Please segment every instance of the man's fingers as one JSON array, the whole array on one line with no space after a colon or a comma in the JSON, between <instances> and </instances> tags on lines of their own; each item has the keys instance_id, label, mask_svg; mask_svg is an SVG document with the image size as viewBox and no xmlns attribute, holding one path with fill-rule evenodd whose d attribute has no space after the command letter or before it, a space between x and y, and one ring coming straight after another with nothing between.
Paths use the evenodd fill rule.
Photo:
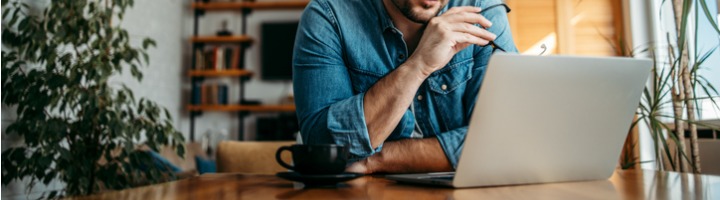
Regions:
<instances>
[{"instance_id":1,"label":"man's fingers","mask_svg":"<svg viewBox=\"0 0 720 200\"><path fill-rule=\"evenodd\" d=\"M482 10L480 7L468 6L462 6L458 7L453 7L446 11L443 15L448 15L461 12L470 12L477 13L481 11Z\"/></svg>"},{"instance_id":2,"label":"man's fingers","mask_svg":"<svg viewBox=\"0 0 720 200\"><path fill-rule=\"evenodd\" d=\"M478 27L477 26L465 23L455 23L454 25L453 23L451 30L455 32L459 32L471 34L471 35L482 38L482 39L490 41L494 41L497 37L496 35L482 28Z\"/></svg>"},{"instance_id":3,"label":"man's fingers","mask_svg":"<svg viewBox=\"0 0 720 200\"><path fill-rule=\"evenodd\" d=\"M485 28L488 28L492 26L492 22L491 22L483 16L477 13L467 12L459 12L461 13L456 13L451 15L445 16L444 16L448 23L449 22L462 22L472 24L478 24Z\"/></svg>"},{"instance_id":4,"label":"man's fingers","mask_svg":"<svg viewBox=\"0 0 720 200\"><path fill-rule=\"evenodd\" d=\"M474 44L478 45L483 46L487 45L490 41L473 35L468 33L455 33L454 36L455 42L459 44ZM462 49L458 49L459 52Z\"/></svg>"}]
</instances>

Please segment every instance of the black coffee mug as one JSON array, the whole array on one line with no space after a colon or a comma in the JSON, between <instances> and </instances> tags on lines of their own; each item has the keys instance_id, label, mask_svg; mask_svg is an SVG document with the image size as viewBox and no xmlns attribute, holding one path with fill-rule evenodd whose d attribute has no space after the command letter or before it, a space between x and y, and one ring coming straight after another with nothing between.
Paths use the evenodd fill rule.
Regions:
<instances>
[{"instance_id":1,"label":"black coffee mug","mask_svg":"<svg viewBox=\"0 0 720 200\"><path fill-rule=\"evenodd\" d=\"M346 167L348 154L348 149L342 146L331 144L307 145L296 144L291 146L283 146L278 149L276 153L276 159L279 164L284 167L302 174L339 174L344 172ZM282 161L281 153L286 150L291 151L294 165L294 167Z\"/></svg>"}]
</instances>

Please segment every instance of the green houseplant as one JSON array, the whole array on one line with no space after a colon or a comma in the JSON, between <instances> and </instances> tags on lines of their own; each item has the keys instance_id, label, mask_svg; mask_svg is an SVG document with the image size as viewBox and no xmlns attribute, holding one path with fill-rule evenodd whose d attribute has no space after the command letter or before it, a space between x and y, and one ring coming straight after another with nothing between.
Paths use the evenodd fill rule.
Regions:
<instances>
[{"instance_id":1,"label":"green houseplant","mask_svg":"<svg viewBox=\"0 0 720 200\"><path fill-rule=\"evenodd\" d=\"M53 0L40 7L26 4L35 2L2 0L3 19L2 36L2 103L17 108L17 120L7 127L6 134L17 134L22 140L23 145L10 148L2 152L2 183L6 185L15 180L30 180L28 187L32 188L37 182L47 184L55 179L61 181L65 186L62 190L45 193L46 198L91 194L103 189L119 189L173 179L163 166L155 164L150 154L136 150L142 144L156 151L162 146L174 147L178 156L184 154L183 137L173 126L169 112L152 101L135 98L132 91L122 83L109 83L110 78L128 70L136 80L141 81L143 76L139 67L148 64L149 60L146 50L156 43L147 37L142 42L142 47L132 47L127 31L112 21L123 19L124 12L133 5L133 0Z\"/></svg>"},{"instance_id":2,"label":"green houseplant","mask_svg":"<svg viewBox=\"0 0 720 200\"><path fill-rule=\"evenodd\" d=\"M638 119L633 123L633 127L644 124L653 140L653 147L655 154L654 162L658 169L697 173L701 173L697 131L698 125L718 130L720 128L698 121L697 116L703 110L697 106L699 101L706 99L712 101L712 106L719 108L717 102L712 98L720 96L716 88L701 73L702 69L706 66L705 61L720 47L716 46L710 49L698 49L699 40L697 36L700 19L707 19L712 23L715 34L720 37L720 33L714 15L710 13L705 0L675 0L669 1L663 0L663 4L670 3L673 8L673 17L675 26L676 36L666 33L667 46L659 47L652 44L643 49L623 48L618 49L621 55L633 56L639 53L650 53L653 57L654 65L651 85L645 89L637 115ZM640 162L636 157L623 157L620 164L624 168L629 168ZM629 152L638 146L635 144L625 146L625 152ZM689 54L689 44L694 44L694 54ZM685 131L688 131L690 136L689 143L686 144ZM699 97L694 91L702 91L706 97ZM659 51L666 51L667 56L661 56ZM694 5L695 9L694 16L690 12ZM690 23L694 23L694 30L690 29ZM695 34L695 37L688 37L688 34ZM667 114L667 109L671 110L672 114ZM624 46L622 40L620 40L620 46Z\"/></svg>"}]
</instances>

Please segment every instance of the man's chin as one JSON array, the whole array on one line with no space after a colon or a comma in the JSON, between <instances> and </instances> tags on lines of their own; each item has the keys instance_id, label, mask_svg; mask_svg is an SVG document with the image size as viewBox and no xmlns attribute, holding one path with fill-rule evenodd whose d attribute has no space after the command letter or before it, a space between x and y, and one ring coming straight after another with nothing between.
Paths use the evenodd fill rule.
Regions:
<instances>
[{"instance_id":1,"label":"man's chin","mask_svg":"<svg viewBox=\"0 0 720 200\"><path fill-rule=\"evenodd\" d=\"M424 24L428 23L430 19L436 16L440 10L444 5L443 1L439 1L427 0L423 2L417 2L414 4L409 4L408 1L392 0L395 5L403 14L408 19L414 22Z\"/></svg>"},{"instance_id":2,"label":"man's chin","mask_svg":"<svg viewBox=\"0 0 720 200\"><path fill-rule=\"evenodd\" d=\"M421 14L415 13L415 15L410 16L406 16L412 21L418 23L425 24L429 22L429 20L436 16L436 13L429 14L425 13Z\"/></svg>"},{"instance_id":3,"label":"man's chin","mask_svg":"<svg viewBox=\"0 0 720 200\"><path fill-rule=\"evenodd\" d=\"M417 23L422 23L424 24L429 22L429 20L436 16L439 12L441 8L441 4L433 4L433 6L429 8L416 8L412 14L412 16L408 16L409 19Z\"/></svg>"}]
</instances>

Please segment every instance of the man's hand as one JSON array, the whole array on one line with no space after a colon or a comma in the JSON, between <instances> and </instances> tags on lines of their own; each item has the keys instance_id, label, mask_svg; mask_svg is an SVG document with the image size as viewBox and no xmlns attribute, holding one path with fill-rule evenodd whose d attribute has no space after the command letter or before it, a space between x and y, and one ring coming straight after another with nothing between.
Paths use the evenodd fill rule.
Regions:
<instances>
[{"instance_id":1,"label":"man's hand","mask_svg":"<svg viewBox=\"0 0 720 200\"><path fill-rule=\"evenodd\" d=\"M487 29L493 24L479 13L482 8L466 6L452 8L440 16L432 18L425 29L417 48L408 60L422 66L423 75L428 76L433 72L440 69L445 66L456 53L473 44L482 45L486 45L491 41L495 40L496 35L473 24L479 24Z\"/></svg>"}]
</instances>

